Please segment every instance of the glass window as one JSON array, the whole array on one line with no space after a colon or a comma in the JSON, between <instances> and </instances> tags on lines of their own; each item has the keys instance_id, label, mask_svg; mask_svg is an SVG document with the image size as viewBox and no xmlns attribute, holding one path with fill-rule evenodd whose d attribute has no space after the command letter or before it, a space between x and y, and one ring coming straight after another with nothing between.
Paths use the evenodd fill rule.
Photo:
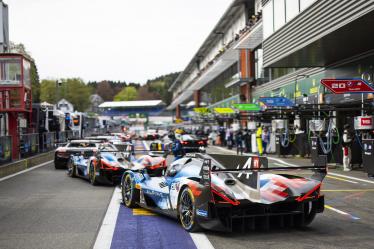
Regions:
<instances>
[{"instance_id":1,"label":"glass window","mask_svg":"<svg viewBox=\"0 0 374 249\"><path fill-rule=\"evenodd\" d=\"M263 64L263 49L257 49L255 52L255 77L256 79L260 79L264 77Z\"/></svg>"},{"instance_id":2,"label":"glass window","mask_svg":"<svg viewBox=\"0 0 374 249\"><path fill-rule=\"evenodd\" d=\"M24 60L23 63L23 67L24 73L23 71L24 77L24 85L28 87L31 87L30 70L31 66L29 61Z\"/></svg>"},{"instance_id":3,"label":"glass window","mask_svg":"<svg viewBox=\"0 0 374 249\"><path fill-rule=\"evenodd\" d=\"M300 11L302 11L308 7L317 0L300 0Z\"/></svg>"},{"instance_id":4,"label":"glass window","mask_svg":"<svg viewBox=\"0 0 374 249\"><path fill-rule=\"evenodd\" d=\"M274 0L274 31L278 30L278 29L284 25L286 21L285 18L285 0Z\"/></svg>"},{"instance_id":5,"label":"glass window","mask_svg":"<svg viewBox=\"0 0 374 249\"><path fill-rule=\"evenodd\" d=\"M270 1L263 7L263 28L264 38L266 38L270 36L274 31L274 27L273 8L273 3L274 2Z\"/></svg>"},{"instance_id":6,"label":"glass window","mask_svg":"<svg viewBox=\"0 0 374 249\"><path fill-rule=\"evenodd\" d=\"M17 85L21 83L21 60L19 59L0 59L0 85Z\"/></svg>"},{"instance_id":7,"label":"glass window","mask_svg":"<svg viewBox=\"0 0 374 249\"><path fill-rule=\"evenodd\" d=\"M286 0L286 20L287 22L294 18L294 17L298 15L299 11L299 0Z\"/></svg>"}]
</instances>

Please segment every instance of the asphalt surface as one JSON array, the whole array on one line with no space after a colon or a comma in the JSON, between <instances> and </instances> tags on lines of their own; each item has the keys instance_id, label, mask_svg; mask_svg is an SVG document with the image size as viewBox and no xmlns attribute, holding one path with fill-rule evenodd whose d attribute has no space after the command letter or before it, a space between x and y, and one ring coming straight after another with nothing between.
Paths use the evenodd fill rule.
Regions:
<instances>
[{"instance_id":1,"label":"asphalt surface","mask_svg":"<svg viewBox=\"0 0 374 249\"><path fill-rule=\"evenodd\" d=\"M79 179L74 179L67 176L65 170L55 170L53 164L45 166L0 182L0 249L14 249L18 248L37 249L53 248L56 249L78 249L91 248L94 242L114 189L113 187L95 186L91 186L87 181Z\"/></svg>"},{"instance_id":2,"label":"asphalt surface","mask_svg":"<svg viewBox=\"0 0 374 249\"><path fill-rule=\"evenodd\" d=\"M64 248L92 248L113 193L114 188L106 186L91 186L87 181L80 179L73 179L67 176L64 170L55 170L52 164L45 166L0 182L0 249L21 248L31 249ZM279 229L267 231L252 231L241 233L221 233L205 231L205 234L215 249L228 248L232 249L241 248L274 248L279 249L308 248L374 248L374 218L373 214L374 200L374 183L362 172L356 171L347 173L337 170L330 170L324 182L323 189L327 205L324 213L318 215L314 221L308 228L300 229ZM182 248L195 248L189 234L183 232L177 221L158 215L153 215L142 210L129 210L121 204L112 241L112 248L151 248ZM290 163L305 166L307 161L299 159L280 159ZM236 154L220 148L210 148L209 152L232 154ZM280 167L282 161L269 159L270 166ZM119 197L116 203L120 203Z\"/></svg>"}]
</instances>

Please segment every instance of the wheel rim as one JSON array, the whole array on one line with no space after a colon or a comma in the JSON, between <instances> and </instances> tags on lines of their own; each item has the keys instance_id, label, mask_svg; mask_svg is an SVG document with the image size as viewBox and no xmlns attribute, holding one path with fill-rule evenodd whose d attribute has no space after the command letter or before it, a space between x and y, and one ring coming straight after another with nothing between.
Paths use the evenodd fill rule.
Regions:
<instances>
[{"instance_id":1,"label":"wheel rim","mask_svg":"<svg viewBox=\"0 0 374 249\"><path fill-rule=\"evenodd\" d=\"M126 176L124 183L123 189L122 190L123 194L123 198L126 205L128 205L130 203L131 199L132 191L131 180L129 176Z\"/></svg>"},{"instance_id":2,"label":"wheel rim","mask_svg":"<svg viewBox=\"0 0 374 249\"><path fill-rule=\"evenodd\" d=\"M182 194L180 201L180 207L179 211L180 215L180 220L184 228L189 229L193 224L193 215L194 217L193 210L193 205L191 197L188 191L184 191Z\"/></svg>"}]
</instances>

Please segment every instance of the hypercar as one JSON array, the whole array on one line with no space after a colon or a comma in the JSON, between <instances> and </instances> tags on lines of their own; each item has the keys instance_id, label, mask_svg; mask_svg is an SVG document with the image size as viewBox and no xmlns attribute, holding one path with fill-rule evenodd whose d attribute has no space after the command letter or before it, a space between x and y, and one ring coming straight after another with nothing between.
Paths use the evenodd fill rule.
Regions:
<instances>
[{"instance_id":1,"label":"hypercar","mask_svg":"<svg viewBox=\"0 0 374 249\"><path fill-rule=\"evenodd\" d=\"M197 153L175 161L166 167L166 161L159 157L153 157L139 158L140 162L131 169L125 172L121 181L122 197L124 205L130 208L139 206L178 219L184 229L191 233L204 229L220 231L232 231L236 229L244 230L261 228L266 229L273 225L281 227L286 226L307 226L312 222L317 213L324 212L324 197L320 192L321 185L326 173L326 159L321 159L318 165L303 167L292 167L268 168L267 158ZM287 174L287 171L303 172L303 177L292 174ZM310 173L310 177L305 177L306 171Z\"/></svg>"},{"instance_id":2,"label":"hypercar","mask_svg":"<svg viewBox=\"0 0 374 249\"><path fill-rule=\"evenodd\" d=\"M129 154L125 152L119 151L117 149L114 145L110 144L101 144L97 152L89 152L87 151L79 153L73 153L70 157L67 168L67 174L71 177L78 177L86 179L93 185L104 184L116 184L120 183L123 174L125 170L130 169Z\"/></svg>"},{"instance_id":3,"label":"hypercar","mask_svg":"<svg viewBox=\"0 0 374 249\"><path fill-rule=\"evenodd\" d=\"M198 152L204 150L207 146L207 140L202 138L196 137L198 136L187 134L183 134L185 135L181 135L179 139L185 152Z\"/></svg>"},{"instance_id":4,"label":"hypercar","mask_svg":"<svg viewBox=\"0 0 374 249\"><path fill-rule=\"evenodd\" d=\"M100 143L102 141L85 139L86 140L73 140L69 141L66 145L58 147L55 152L54 159L54 164L56 169L66 169L68 163L70 159L70 155L74 153L81 152L85 152L93 154L93 152L97 151Z\"/></svg>"}]
</instances>

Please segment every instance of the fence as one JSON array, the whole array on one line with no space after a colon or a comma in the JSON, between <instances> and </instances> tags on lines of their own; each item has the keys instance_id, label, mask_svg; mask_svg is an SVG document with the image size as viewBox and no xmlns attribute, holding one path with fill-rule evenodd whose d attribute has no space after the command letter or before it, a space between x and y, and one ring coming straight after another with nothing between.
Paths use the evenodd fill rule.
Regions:
<instances>
[{"instance_id":1,"label":"fence","mask_svg":"<svg viewBox=\"0 0 374 249\"><path fill-rule=\"evenodd\" d=\"M0 138L0 164L4 164L12 161L12 141L10 136L3 136L1 137Z\"/></svg>"}]
</instances>

